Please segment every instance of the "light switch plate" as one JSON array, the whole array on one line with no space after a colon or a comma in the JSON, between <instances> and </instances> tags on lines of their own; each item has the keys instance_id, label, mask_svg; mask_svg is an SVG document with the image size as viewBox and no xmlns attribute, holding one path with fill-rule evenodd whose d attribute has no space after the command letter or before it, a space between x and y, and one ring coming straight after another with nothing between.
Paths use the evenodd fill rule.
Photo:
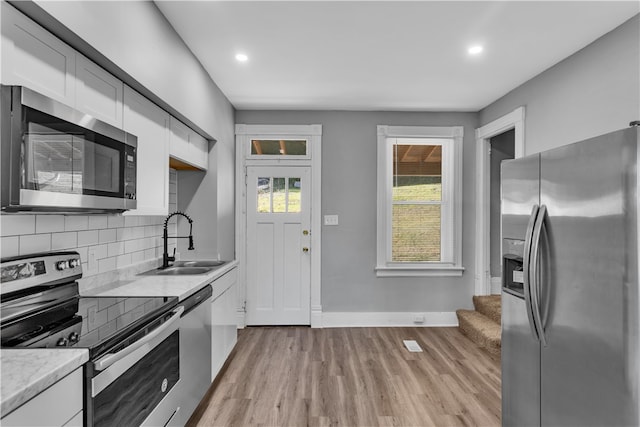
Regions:
<instances>
[{"instance_id":1,"label":"light switch plate","mask_svg":"<svg viewBox=\"0 0 640 427\"><path fill-rule=\"evenodd\" d=\"M338 215L324 215L324 225L329 226L337 226L339 222L338 219Z\"/></svg>"}]
</instances>

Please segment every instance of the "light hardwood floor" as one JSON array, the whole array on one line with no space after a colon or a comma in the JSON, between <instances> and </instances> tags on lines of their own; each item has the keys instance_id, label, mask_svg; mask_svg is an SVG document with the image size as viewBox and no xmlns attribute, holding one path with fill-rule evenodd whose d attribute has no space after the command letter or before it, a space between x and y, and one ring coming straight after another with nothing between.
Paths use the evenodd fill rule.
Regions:
<instances>
[{"instance_id":1,"label":"light hardwood floor","mask_svg":"<svg viewBox=\"0 0 640 427\"><path fill-rule=\"evenodd\" d=\"M224 371L211 388L190 420L188 426L454 426L462 425L501 426L500 361L477 347L455 328L356 328L312 329L305 327L256 327L240 330L238 343ZM421 354L408 352L402 344L404 339L415 339L424 350Z\"/></svg>"}]
</instances>

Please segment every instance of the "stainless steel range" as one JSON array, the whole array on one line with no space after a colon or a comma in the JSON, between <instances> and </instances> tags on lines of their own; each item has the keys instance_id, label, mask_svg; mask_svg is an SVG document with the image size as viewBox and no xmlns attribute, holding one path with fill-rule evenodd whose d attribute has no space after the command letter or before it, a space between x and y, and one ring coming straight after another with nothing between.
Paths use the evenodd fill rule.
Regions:
<instances>
[{"instance_id":1,"label":"stainless steel range","mask_svg":"<svg viewBox=\"0 0 640 427\"><path fill-rule=\"evenodd\" d=\"M0 265L0 297L1 347L43 348L48 347L88 348L90 361L84 366L85 388L84 414L86 426L147 425L150 419L169 421L173 415L170 408L162 410L168 414L152 414L179 380L179 323L183 308L176 297L84 297L79 295L77 280L83 276L78 252L59 252L1 259Z\"/></svg>"}]
</instances>

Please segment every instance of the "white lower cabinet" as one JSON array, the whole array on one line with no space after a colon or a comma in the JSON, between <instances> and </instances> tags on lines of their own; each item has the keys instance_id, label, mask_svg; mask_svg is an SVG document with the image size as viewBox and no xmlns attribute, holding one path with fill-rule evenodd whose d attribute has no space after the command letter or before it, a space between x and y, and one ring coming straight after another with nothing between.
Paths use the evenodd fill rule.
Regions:
<instances>
[{"instance_id":1,"label":"white lower cabinet","mask_svg":"<svg viewBox=\"0 0 640 427\"><path fill-rule=\"evenodd\" d=\"M82 367L74 371L39 394L0 420L2 426L13 426L17 427L24 426L82 426L83 420L83 382Z\"/></svg>"},{"instance_id":2,"label":"white lower cabinet","mask_svg":"<svg viewBox=\"0 0 640 427\"><path fill-rule=\"evenodd\" d=\"M211 382L215 379L234 347L237 341L236 300L237 278L237 268L234 268L213 282L214 295L220 295L213 299L211 308L212 322L211 332L212 360Z\"/></svg>"}]
</instances>

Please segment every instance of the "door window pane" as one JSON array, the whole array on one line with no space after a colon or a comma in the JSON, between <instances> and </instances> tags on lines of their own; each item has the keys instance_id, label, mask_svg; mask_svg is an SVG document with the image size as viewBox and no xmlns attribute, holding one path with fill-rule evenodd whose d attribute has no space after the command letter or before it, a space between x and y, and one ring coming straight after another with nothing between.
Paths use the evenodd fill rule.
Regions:
<instances>
[{"instance_id":1,"label":"door window pane","mask_svg":"<svg viewBox=\"0 0 640 427\"><path fill-rule=\"evenodd\" d=\"M271 212L271 177L259 177L257 181L257 212L262 213L267 213Z\"/></svg>"},{"instance_id":2,"label":"door window pane","mask_svg":"<svg viewBox=\"0 0 640 427\"><path fill-rule=\"evenodd\" d=\"M286 212L287 203L286 200L287 197L286 178L272 178L273 185L272 188L272 213L282 213Z\"/></svg>"},{"instance_id":3,"label":"door window pane","mask_svg":"<svg viewBox=\"0 0 640 427\"><path fill-rule=\"evenodd\" d=\"M287 212L292 213L301 213L301 178L289 178L288 193L288 197Z\"/></svg>"},{"instance_id":4,"label":"door window pane","mask_svg":"<svg viewBox=\"0 0 640 427\"><path fill-rule=\"evenodd\" d=\"M251 155L280 156L307 156L307 140L267 140L255 139L251 141Z\"/></svg>"},{"instance_id":5,"label":"door window pane","mask_svg":"<svg viewBox=\"0 0 640 427\"><path fill-rule=\"evenodd\" d=\"M295 177L259 177L257 180L257 212L262 213L301 213L301 178Z\"/></svg>"}]
</instances>

